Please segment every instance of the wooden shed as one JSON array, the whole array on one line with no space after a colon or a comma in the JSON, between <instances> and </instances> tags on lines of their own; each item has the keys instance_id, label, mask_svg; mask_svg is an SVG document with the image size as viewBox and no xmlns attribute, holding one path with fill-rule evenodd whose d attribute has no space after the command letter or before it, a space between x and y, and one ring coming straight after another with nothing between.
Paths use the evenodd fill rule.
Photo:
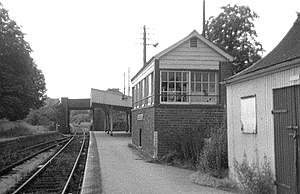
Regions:
<instances>
[{"instance_id":1,"label":"wooden shed","mask_svg":"<svg viewBox=\"0 0 300 194\"><path fill-rule=\"evenodd\" d=\"M300 21L300 17L298 13L298 17L291 29L276 47L265 57L253 65L241 72L231 77L226 81L227 85L227 113L228 135L228 144L229 166L231 174L234 178L234 172L233 161L242 162L245 154L248 162L260 165L264 162L264 157L267 157L270 162L272 170L276 179L277 193L300 193L300 181L299 177L300 173L300 161L299 157L300 145L299 141L300 107Z\"/></svg>"}]
</instances>

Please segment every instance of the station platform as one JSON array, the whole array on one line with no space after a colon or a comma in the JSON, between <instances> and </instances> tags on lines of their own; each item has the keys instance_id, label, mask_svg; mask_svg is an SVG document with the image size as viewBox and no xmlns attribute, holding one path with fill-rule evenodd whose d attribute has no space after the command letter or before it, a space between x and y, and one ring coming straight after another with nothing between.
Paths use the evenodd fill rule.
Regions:
<instances>
[{"instance_id":1,"label":"station platform","mask_svg":"<svg viewBox=\"0 0 300 194\"><path fill-rule=\"evenodd\" d=\"M83 181L82 185L81 194L98 194L102 193L101 176L100 170L99 155L96 140L94 135L92 132L88 132L90 133L90 139L88 152Z\"/></svg>"},{"instance_id":2,"label":"station platform","mask_svg":"<svg viewBox=\"0 0 300 194\"><path fill-rule=\"evenodd\" d=\"M129 147L128 144L131 143L131 137L129 133L123 132L114 132L113 137L104 132L96 131L91 131L89 150L83 182L82 191L81 193L86 194L95 193L102 194L164 194L168 193L177 194L196 194L200 193L223 194L227 194L230 192L223 191L213 188L202 186L192 183L189 176L196 172L194 171L171 166L158 164L145 161L142 157Z\"/></svg>"}]
</instances>

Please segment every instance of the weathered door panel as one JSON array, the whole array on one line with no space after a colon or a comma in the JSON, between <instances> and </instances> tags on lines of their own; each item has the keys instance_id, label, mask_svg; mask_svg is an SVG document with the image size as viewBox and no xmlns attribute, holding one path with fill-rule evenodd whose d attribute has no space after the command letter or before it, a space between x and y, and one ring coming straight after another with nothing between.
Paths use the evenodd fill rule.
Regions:
<instances>
[{"instance_id":1,"label":"weathered door panel","mask_svg":"<svg viewBox=\"0 0 300 194\"><path fill-rule=\"evenodd\" d=\"M297 160L298 164L297 165L297 171L296 180L297 180L296 184L298 188L298 194L300 191L300 86L295 86L295 113L296 122L298 127L297 132L297 142L296 140L297 146L297 151L296 149L298 159Z\"/></svg>"},{"instance_id":2,"label":"weathered door panel","mask_svg":"<svg viewBox=\"0 0 300 194\"><path fill-rule=\"evenodd\" d=\"M292 193L297 193L296 173L296 169L295 160L296 162L295 153L295 141L293 137L294 129L297 125L296 118L295 105L296 107L295 98L295 91L294 87L287 87L273 90L273 103L274 111L273 109L274 119L275 157L275 166L276 174L277 192L278 194L285 193L294 194Z\"/></svg>"}]
</instances>

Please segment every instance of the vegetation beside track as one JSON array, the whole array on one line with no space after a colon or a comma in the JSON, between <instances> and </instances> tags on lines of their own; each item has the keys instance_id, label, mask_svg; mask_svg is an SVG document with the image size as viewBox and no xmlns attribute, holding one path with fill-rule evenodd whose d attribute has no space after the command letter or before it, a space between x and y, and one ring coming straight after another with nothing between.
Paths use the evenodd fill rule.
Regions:
<instances>
[{"instance_id":1,"label":"vegetation beside track","mask_svg":"<svg viewBox=\"0 0 300 194\"><path fill-rule=\"evenodd\" d=\"M0 170L5 166L9 164L11 164L23 158L32 152L29 151L31 150L25 152L24 149L28 148L28 147L42 143L47 142L58 139L63 137L64 136L60 134L55 132L51 132L53 133L48 133L36 135L27 136L19 138L14 140L3 142L0 143Z\"/></svg>"}]
</instances>

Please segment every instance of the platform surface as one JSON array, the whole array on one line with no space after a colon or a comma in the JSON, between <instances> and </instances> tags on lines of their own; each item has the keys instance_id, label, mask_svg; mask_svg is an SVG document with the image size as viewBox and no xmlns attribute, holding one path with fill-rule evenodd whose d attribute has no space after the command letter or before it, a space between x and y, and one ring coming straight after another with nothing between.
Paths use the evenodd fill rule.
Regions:
<instances>
[{"instance_id":1,"label":"platform surface","mask_svg":"<svg viewBox=\"0 0 300 194\"><path fill-rule=\"evenodd\" d=\"M187 193L191 194L196 193L210 193L214 194L229 193L224 191L198 185L191 182L189 177L194 171L174 167L170 166L145 162L134 152L127 146L131 141L131 137L125 133L114 133L113 137L102 132L91 132L91 138L89 153L86 168L83 186L82 193L100 193L102 188L102 193L111 194L150 194ZM101 172L101 180L99 180L100 176Z\"/></svg>"}]
</instances>

